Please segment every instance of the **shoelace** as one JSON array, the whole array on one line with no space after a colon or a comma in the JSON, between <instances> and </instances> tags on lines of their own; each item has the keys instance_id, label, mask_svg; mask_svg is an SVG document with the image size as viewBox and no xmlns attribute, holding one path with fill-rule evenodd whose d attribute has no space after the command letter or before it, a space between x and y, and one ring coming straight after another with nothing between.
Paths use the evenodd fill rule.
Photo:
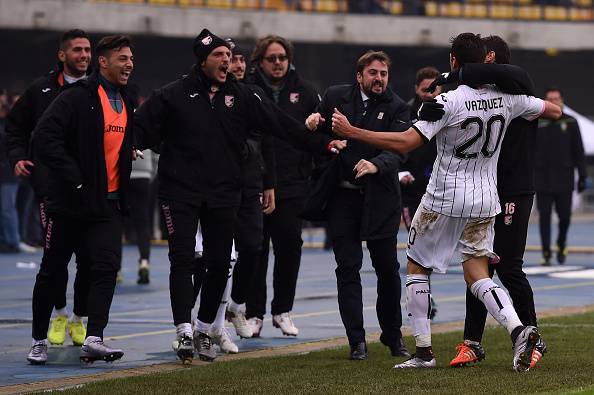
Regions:
<instances>
[{"instance_id":1,"label":"shoelace","mask_svg":"<svg viewBox=\"0 0 594 395\"><path fill-rule=\"evenodd\" d=\"M45 346L45 344L43 343L35 343L32 347L32 353L35 354L42 354L44 350Z\"/></svg>"},{"instance_id":2,"label":"shoelace","mask_svg":"<svg viewBox=\"0 0 594 395\"><path fill-rule=\"evenodd\" d=\"M200 348L202 349L209 350L211 347L211 339L207 336L200 336L199 339Z\"/></svg>"}]
</instances>

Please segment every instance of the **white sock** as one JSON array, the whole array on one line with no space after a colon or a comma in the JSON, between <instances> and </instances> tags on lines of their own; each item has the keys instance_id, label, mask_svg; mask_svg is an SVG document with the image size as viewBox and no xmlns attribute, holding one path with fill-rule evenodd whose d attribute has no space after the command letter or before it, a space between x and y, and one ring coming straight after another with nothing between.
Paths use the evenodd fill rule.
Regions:
<instances>
[{"instance_id":1,"label":"white sock","mask_svg":"<svg viewBox=\"0 0 594 395\"><path fill-rule=\"evenodd\" d=\"M229 276L226 287L223 294L222 299L219 306L215 320L212 325L212 329L219 329L224 327L225 323L225 315L231 290L232 284L231 276L230 278Z\"/></svg>"},{"instance_id":2,"label":"white sock","mask_svg":"<svg viewBox=\"0 0 594 395\"><path fill-rule=\"evenodd\" d=\"M46 343L44 344L48 345L48 342L47 337L46 339L38 340L32 339L32 345L38 344L41 343Z\"/></svg>"},{"instance_id":3,"label":"white sock","mask_svg":"<svg viewBox=\"0 0 594 395\"><path fill-rule=\"evenodd\" d=\"M431 307L430 298L431 296L428 275L415 274L416 275L407 275L406 280L406 285L407 307L410 324L414 335L417 347L427 347L431 346L430 312Z\"/></svg>"},{"instance_id":4,"label":"white sock","mask_svg":"<svg viewBox=\"0 0 594 395\"><path fill-rule=\"evenodd\" d=\"M208 334L211 329L212 325L212 324L203 322L198 319L196 319L195 326L198 331L205 334Z\"/></svg>"},{"instance_id":5,"label":"white sock","mask_svg":"<svg viewBox=\"0 0 594 395\"><path fill-rule=\"evenodd\" d=\"M507 293L503 290L490 278L486 278L477 281L470 286L470 290L477 298L483 302L491 315L496 319L498 323L506 328L510 335L515 328L522 325L522 324L515 310Z\"/></svg>"},{"instance_id":6,"label":"white sock","mask_svg":"<svg viewBox=\"0 0 594 395\"><path fill-rule=\"evenodd\" d=\"M67 309L68 308L64 307L60 309L55 309L55 315L58 316L64 316L68 317L69 314Z\"/></svg>"},{"instance_id":7,"label":"white sock","mask_svg":"<svg viewBox=\"0 0 594 395\"><path fill-rule=\"evenodd\" d=\"M77 323L82 321L82 317L79 316L73 313L70 317L69 322L72 323Z\"/></svg>"},{"instance_id":8,"label":"white sock","mask_svg":"<svg viewBox=\"0 0 594 395\"><path fill-rule=\"evenodd\" d=\"M192 325L189 323L181 323L176 326L176 334L178 338L180 338L185 335L191 337L192 337Z\"/></svg>"}]
</instances>

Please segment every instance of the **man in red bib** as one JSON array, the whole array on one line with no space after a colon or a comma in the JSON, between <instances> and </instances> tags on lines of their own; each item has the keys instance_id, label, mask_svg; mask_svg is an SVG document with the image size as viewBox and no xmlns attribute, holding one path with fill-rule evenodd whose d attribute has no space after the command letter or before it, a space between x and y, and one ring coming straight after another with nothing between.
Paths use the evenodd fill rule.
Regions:
<instances>
[{"instance_id":1,"label":"man in red bib","mask_svg":"<svg viewBox=\"0 0 594 395\"><path fill-rule=\"evenodd\" d=\"M33 363L44 363L47 359L47 345L44 332L35 330L36 317L50 314L54 303L51 285L61 268L57 263L65 261L54 257L79 249L88 250L90 270L90 286L88 298L88 315L87 336L81 349L80 360L87 363L97 360L113 361L123 357L123 350L110 348L103 343L103 331L107 324L121 258L122 215L127 209L127 197L132 157L132 107L125 88L133 68L133 59L130 39L125 36L109 36L102 39L95 50L98 57L99 70L84 81L73 84L63 91L45 112L34 133L34 145L38 156L49 169L49 188L47 200L48 223L44 255L36 281L33 297L34 342L27 360Z\"/></svg>"}]
</instances>

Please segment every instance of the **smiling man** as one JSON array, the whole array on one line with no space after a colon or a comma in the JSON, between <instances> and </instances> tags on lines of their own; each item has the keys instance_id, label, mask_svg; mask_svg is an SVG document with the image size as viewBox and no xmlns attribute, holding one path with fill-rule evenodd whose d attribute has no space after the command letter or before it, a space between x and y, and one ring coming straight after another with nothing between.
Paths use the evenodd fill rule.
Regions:
<instances>
[{"instance_id":1,"label":"smiling man","mask_svg":"<svg viewBox=\"0 0 594 395\"><path fill-rule=\"evenodd\" d=\"M49 170L49 185L47 199L48 221L44 254L33 292L33 343L28 359L31 363L44 363L47 359L47 322L54 304L53 285L58 275L68 263L72 252L87 254L90 273L90 285L88 295L88 320L87 335L80 352L81 362L92 362L96 360L115 361L123 356L123 350L110 348L103 343L103 332L107 324L121 258L122 215L127 208L127 196L132 157L132 121L133 107L128 98L125 88L133 68L133 58L130 39L126 36L107 36L100 40L95 50L98 57L99 70L87 79L71 85L58 96L45 112L35 130L33 140L36 154Z\"/></svg>"},{"instance_id":2,"label":"smiling man","mask_svg":"<svg viewBox=\"0 0 594 395\"><path fill-rule=\"evenodd\" d=\"M363 258L361 243L365 239L377 277L377 301L376 310L382 332L380 341L390 349L393 356L410 356L403 342L400 328L402 322L400 305L401 283L395 250L397 233L400 221L400 191L397 174L403 159L401 155L377 149L370 145L349 139L347 148L336 158L333 167L339 168L334 178L326 180L335 185L327 205L328 229L332 239L335 258L339 308L351 349L350 360L363 360L368 358L363 321L362 291L360 274ZM340 109L353 124L374 131L398 131L408 129L409 111L403 100L388 87L391 62L387 54L380 51L369 51L360 57L357 63L356 83L352 85L341 85L330 87L326 92L320 106L320 113L312 114L306 121L309 129L319 128L324 134L332 134L331 123L323 120L330 119L334 108ZM329 165L325 173L332 170Z\"/></svg>"},{"instance_id":3,"label":"smiling man","mask_svg":"<svg viewBox=\"0 0 594 395\"><path fill-rule=\"evenodd\" d=\"M46 224L45 201L48 185L48 169L32 153L31 139L33 131L44 111L58 95L62 88L81 79L86 78L91 60L91 45L88 35L80 29L71 29L62 34L57 54L58 64L50 72L34 81L15 104L7 118L6 125L8 156L16 176L30 180L39 208L42 229L44 233ZM48 339L51 344L62 345L65 341L67 331L70 335L74 345L82 345L86 333L82 318L86 315L86 294L88 290L88 265L83 263L86 257L76 255L77 266L76 279L74 283L74 303L72 314L68 317L66 294L68 279L68 272L66 266L58 276L53 286L55 294L55 315L51 323Z\"/></svg>"}]
</instances>

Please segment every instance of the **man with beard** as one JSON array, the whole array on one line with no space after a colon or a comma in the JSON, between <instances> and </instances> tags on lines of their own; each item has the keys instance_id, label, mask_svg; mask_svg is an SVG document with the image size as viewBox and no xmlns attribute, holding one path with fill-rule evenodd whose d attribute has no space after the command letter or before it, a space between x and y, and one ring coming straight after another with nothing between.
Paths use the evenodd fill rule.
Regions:
<instances>
[{"instance_id":1,"label":"man with beard","mask_svg":"<svg viewBox=\"0 0 594 395\"><path fill-rule=\"evenodd\" d=\"M57 276L67 265L73 250L87 252L90 273L90 285L88 295L88 320L87 335L80 352L81 362L89 363L98 360L113 361L123 357L123 350L110 348L103 341L103 333L107 324L121 258L122 214L126 211L132 156L132 121L133 107L125 88L133 68L133 58L129 36L106 36L99 41L95 51L98 57L99 71L88 78L70 86L55 99L42 116L34 132L35 153L49 169L49 180L47 202L48 221L44 254L33 292L33 345L27 359L33 363L45 363L47 356L47 324L54 302L53 286Z\"/></svg>"},{"instance_id":2,"label":"man with beard","mask_svg":"<svg viewBox=\"0 0 594 395\"><path fill-rule=\"evenodd\" d=\"M355 140L348 140L348 147L335 159L336 178L325 180L334 184L327 206L327 219L337 266L336 270L339 309L351 348L350 360L364 360L368 358L363 321L362 291L360 274L363 258L361 242L365 240L378 279L376 311L382 332L380 339L383 344L389 347L393 356L410 356L402 340L401 327L402 321L400 304L401 286L396 250L396 237L400 221L400 191L397 173L403 159L401 155L377 149ZM324 95L319 112L309 116L306 122L309 129L316 129L319 125L323 133L332 135L331 123L324 120L331 119L334 109L340 109L353 124L375 131L405 131L409 125L409 110L405 103L388 87L390 59L385 52L369 51L360 57L357 63L356 84L331 86ZM330 165L325 172L331 171Z\"/></svg>"},{"instance_id":3,"label":"man with beard","mask_svg":"<svg viewBox=\"0 0 594 395\"><path fill-rule=\"evenodd\" d=\"M48 193L48 170L34 154L32 144L33 131L45 110L58 95L63 87L86 78L91 59L91 45L88 35L79 28L63 32L60 41L57 66L47 74L35 80L14 105L6 121L8 156L16 176L30 179L39 208L41 223L44 233L47 220L44 200ZM82 318L87 315L88 264L84 263L85 251L77 250L76 254L77 272L74 284L74 303L72 315L68 317L66 294L68 279L68 273L66 265L58 264L62 269L56 276L55 282L51 284L55 294L55 316L51 323L47 337L50 344L59 345L64 344L67 330L71 337L74 345L81 346L85 339L86 331Z\"/></svg>"},{"instance_id":4,"label":"man with beard","mask_svg":"<svg viewBox=\"0 0 594 395\"><path fill-rule=\"evenodd\" d=\"M303 243L301 236L302 221L299 215L302 209L307 191L307 186L312 167L312 158L310 154L299 151L283 140L274 139L274 149L276 164L275 211L264 216L264 237L260 263L254 278L254 283L247 301L247 317L255 335L259 337L262 327L262 321L266 312L266 275L268 266L270 243L272 241L274 256L273 284L274 296L271 302L272 324L288 336L297 336L299 332L290 315L293 306ZM292 44L284 38L271 35L258 40L251 59L254 67L248 81L255 84L287 114L302 123L316 108L319 102L319 97L314 88L297 73L292 63L294 50Z\"/></svg>"},{"instance_id":5,"label":"man with beard","mask_svg":"<svg viewBox=\"0 0 594 395\"><path fill-rule=\"evenodd\" d=\"M307 132L303 126L288 117L279 118L273 110L273 105L227 74L231 57L229 44L205 28L195 39L193 49L197 61L189 74L155 91L135 113L135 124L140 148L162 145L159 167L159 197L169 236L170 280L170 293L174 323L179 344L177 355L185 363L192 362L194 343L201 360L212 361L217 357L209 333L215 318L228 278L229 260L241 197L241 159L251 130L258 130L291 139L294 144L317 153L327 152L329 144L342 145ZM196 322L197 338L192 338L191 311L194 304L192 277L196 233L200 221L204 242L204 263L207 269L201 292L201 301Z\"/></svg>"}]
</instances>

